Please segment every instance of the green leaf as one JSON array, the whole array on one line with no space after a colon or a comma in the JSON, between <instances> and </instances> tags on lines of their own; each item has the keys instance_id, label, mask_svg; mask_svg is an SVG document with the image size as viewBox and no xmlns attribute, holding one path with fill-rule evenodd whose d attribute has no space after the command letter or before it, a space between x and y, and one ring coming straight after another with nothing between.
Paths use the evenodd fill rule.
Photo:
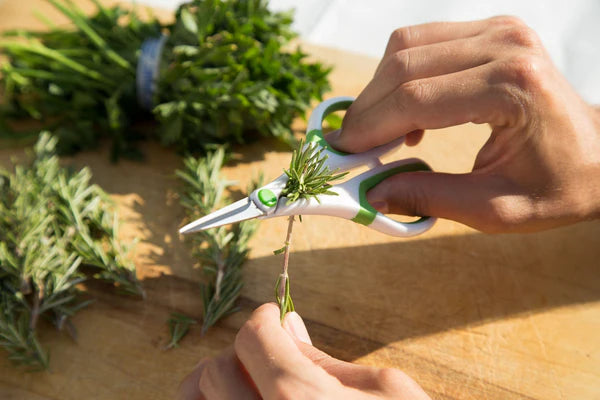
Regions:
<instances>
[{"instance_id":1,"label":"green leaf","mask_svg":"<svg viewBox=\"0 0 600 400\"><path fill-rule=\"evenodd\" d=\"M182 8L181 10L180 17L183 24L185 28L189 31L194 34L197 34L198 30L198 27L194 18L191 14L186 8Z\"/></svg>"},{"instance_id":2,"label":"green leaf","mask_svg":"<svg viewBox=\"0 0 600 400\"><path fill-rule=\"evenodd\" d=\"M286 248L286 246L284 246L281 248L273 251L274 256L275 255L278 255L284 253Z\"/></svg>"}]
</instances>

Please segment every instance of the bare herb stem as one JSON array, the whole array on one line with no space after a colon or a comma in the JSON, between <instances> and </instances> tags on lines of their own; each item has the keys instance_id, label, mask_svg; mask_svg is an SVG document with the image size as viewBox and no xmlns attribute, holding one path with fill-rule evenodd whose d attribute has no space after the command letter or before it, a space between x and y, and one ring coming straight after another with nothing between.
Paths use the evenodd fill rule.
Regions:
<instances>
[{"instance_id":1,"label":"bare herb stem","mask_svg":"<svg viewBox=\"0 0 600 400\"><path fill-rule=\"evenodd\" d=\"M217 272L215 282L215 300L218 301L220 300L221 286L226 267L225 263L221 258L217 264Z\"/></svg>"},{"instance_id":2,"label":"bare herb stem","mask_svg":"<svg viewBox=\"0 0 600 400\"><path fill-rule=\"evenodd\" d=\"M38 318L39 317L40 301L42 296L41 293L42 289L41 286L38 290L33 290L33 301L32 310L30 316L30 322L29 326L30 330L34 331L36 327Z\"/></svg>"},{"instance_id":3,"label":"bare herb stem","mask_svg":"<svg viewBox=\"0 0 600 400\"><path fill-rule=\"evenodd\" d=\"M284 255L283 270L281 276L281 280L279 288L279 298L285 298L285 290L286 286L289 286L288 281L289 275L288 277L289 256L290 252L292 235L294 219L294 216L288 216L288 225L286 238Z\"/></svg>"},{"instance_id":4,"label":"bare herb stem","mask_svg":"<svg viewBox=\"0 0 600 400\"><path fill-rule=\"evenodd\" d=\"M289 259L291 244L294 216L288 216L288 226L285 244L283 248L274 253L279 254L283 251L284 255L283 271L278 278L275 289L275 296L280 309L280 318L283 323L286 312L295 311L294 305L290 293L290 282L288 273Z\"/></svg>"}]
</instances>

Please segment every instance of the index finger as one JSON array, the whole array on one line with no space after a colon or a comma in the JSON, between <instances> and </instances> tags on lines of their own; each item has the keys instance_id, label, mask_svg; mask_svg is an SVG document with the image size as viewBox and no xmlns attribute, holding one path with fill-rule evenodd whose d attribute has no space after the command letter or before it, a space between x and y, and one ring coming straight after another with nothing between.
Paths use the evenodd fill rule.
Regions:
<instances>
[{"instance_id":1,"label":"index finger","mask_svg":"<svg viewBox=\"0 0 600 400\"><path fill-rule=\"evenodd\" d=\"M385 59L389 56L406 49L459 39L462 39L476 36L484 31L489 24L488 20L478 20L480 21L458 22L436 22L404 27L394 30L390 36L382 59L376 70L377 75Z\"/></svg>"},{"instance_id":2,"label":"index finger","mask_svg":"<svg viewBox=\"0 0 600 400\"><path fill-rule=\"evenodd\" d=\"M404 49L447 41L475 36L484 31L489 24L489 20L477 20L479 21L457 22L435 22L403 27L395 30L391 35L387 45L384 57Z\"/></svg>"}]
</instances>

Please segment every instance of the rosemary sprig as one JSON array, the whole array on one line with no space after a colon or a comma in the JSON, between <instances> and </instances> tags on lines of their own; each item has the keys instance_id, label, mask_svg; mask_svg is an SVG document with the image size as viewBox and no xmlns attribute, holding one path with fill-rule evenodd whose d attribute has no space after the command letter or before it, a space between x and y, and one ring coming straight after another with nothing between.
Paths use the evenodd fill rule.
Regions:
<instances>
[{"instance_id":1,"label":"rosemary sprig","mask_svg":"<svg viewBox=\"0 0 600 400\"><path fill-rule=\"evenodd\" d=\"M36 337L41 317L51 322L60 330L66 329L74 337L75 331L69 319L89 302L81 298L78 285L88 278L82 267L92 271L92 277L110 282L123 292L139 295L144 294L135 275L134 265L127 256L129 248L119 241L116 215L113 205L105 192L98 186L90 183L91 174L87 167L75 173L61 166L55 152L57 139L44 132L35 145L33 159L29 164L14 166L14 171L0 170L0 346L6 350L10 359L32 369L47 368L48 356Z\"/></svg>"},{"instance_id":2,"label":"rosemary sprig","mask_svg":"<svg viewBox=\"0 0 600 400\"><path fill-rule=\"evenodd\" d=\"M293 152L289 168L283 171L289 178L280 196L287 198L286 205L303 198L307 200L314 198L319 202L319 195L338 195L329 189L333 186L329 183L341 179L348 173L337 173L329 168L326 163L327 155L322 154L322 148L313 143L304 144L302 139L297 148ZM290 216L288 220L288 228L284 247L274 251L274 255L284 253L283 269L275 284L275 296L280 308L280 316L282 323L286 313L295 310L290 293L290 281L288 273L290 251L294 217Z\"/></svg>"},{"instance_id":3,"label":"rosemary sprig","mask_svg":"<svg viewBox=\"0 0 600 400\"><path fill-rule=\"evenodd\" d=\"M190 236L194 256L200 260L205 281L200 286L203 303L203 312L202 335L220 319L236 311L235 302L239 296L243 285L241 269L249 251L248 242L255 232L258 224L256 219L229 226L225 226L202 231ZM226 189L234 183L225 179L221 174L221 169L226 160L226 152L222 146L200 158L188 157L184 160L184 170L175 171L177 175L183 182L183 189L181 195L181 203L187 211L189 219L195 219L207 214L230 200L225 193Z\"/></svg>"},{"instance_id":4,"label":"rosemary sprig","mask_svg":"<svg viewBox=\"0 0 600 400\"><path fill-rule=\"evenodd\" d=\"M170 337L171 337L170 341L165 348L166 349L177 347L179 342L188 332L191 326L192 325L198 323L194 319L190 317L180 313L173 312L167 322L169 327Z\"/></svg>"}]
</instances>

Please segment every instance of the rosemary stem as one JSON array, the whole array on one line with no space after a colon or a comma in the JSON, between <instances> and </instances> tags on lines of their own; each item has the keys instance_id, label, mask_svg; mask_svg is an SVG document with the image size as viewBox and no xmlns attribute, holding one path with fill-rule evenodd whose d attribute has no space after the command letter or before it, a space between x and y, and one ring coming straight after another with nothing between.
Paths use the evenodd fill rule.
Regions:
<instances>
[{"instance_id":1,"label":"rosemary stem","mask_svg":"<svg viewBox=\"0 0 600 400\"><path fill-rule=\"evenodd\" d=\"M217 265L217 272L215 284L215 300L220 300L221 288L221 286L224 274L225 266L225 262L222 260L220 260Z\"/></svg>"},{"instance_id":2,"label":"rosemary stem","mask_svg":"<svg viewBox=\"0 0 600 400\"><path fill-rule=\"evenodd\" d=\"M294 216L288 216L288 225L286 238L284 255L283 270L281 276L281 280L279 288L279 295L280 299L285 299L285 290L288 277L289 255L291 246L292 232L294 220Z\"/></svg>"},{"instance_id":3,"label":"rosemary stem","mask_svg":"<svg viewBox=\"0 0 600 400\"><path fill-rule=\"evenodd\" d=\"M40 292L37 290L33 290L33 300L32 309L30 317L29 326L30 330L35 330L37 323L38 318L39 316L40 296Z\"/></svg>"}]
</instances>

